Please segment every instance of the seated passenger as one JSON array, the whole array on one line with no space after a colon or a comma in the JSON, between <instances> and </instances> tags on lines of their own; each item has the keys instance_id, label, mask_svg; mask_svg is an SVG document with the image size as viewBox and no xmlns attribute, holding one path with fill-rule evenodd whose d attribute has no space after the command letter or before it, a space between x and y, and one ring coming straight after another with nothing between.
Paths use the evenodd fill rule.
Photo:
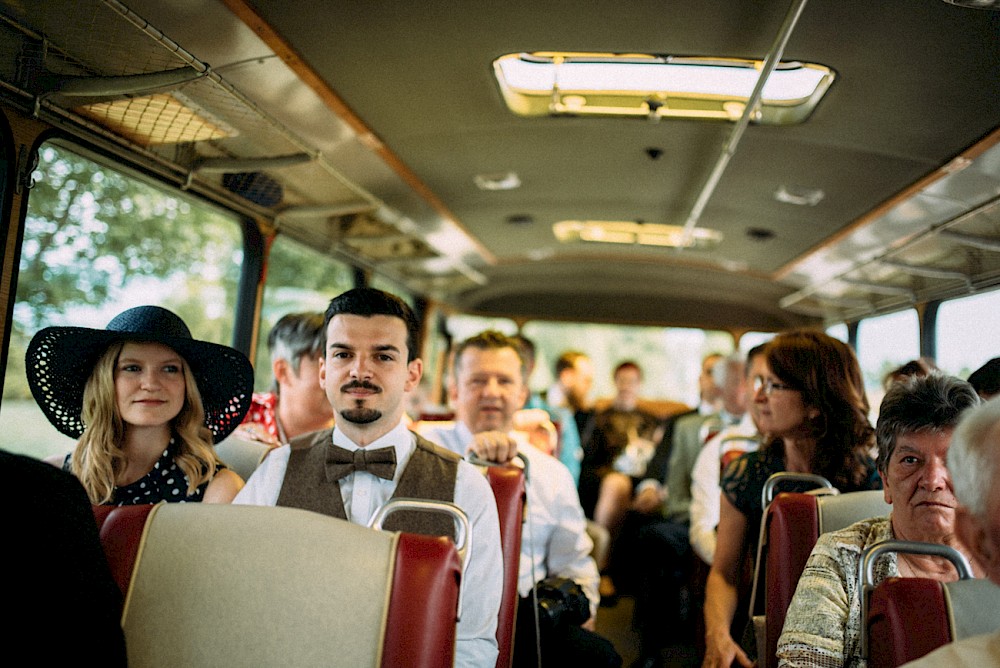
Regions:
<instances>
[{"instance_id":1,"label":"seated passenger","mask_svg":"<svg viewBox=\"0 0 1000 668\"><path fill-rule=\"evenodd\" d=\"M968 381L974 388L983 400L988 400L1000 394L1000 357L996 357L988 361L978 369L970 374Z\"/></svg>"},{"instance_id":2,"label":"seated passenger","mask_svg":"<svg viewBox=\"0 0 1000 668\"><path fill-rule=\"evenodd\" d=\"M581 448L577 456L582 459L583 447L593 427L593 410L589 403L588 396L593 383L593 363L586 354L575 350L563 351L554 364L555 382L547 389L543 398L549 408L567 408L573 419L573 423ZM572 472L574 467L567 463Z\"/></svg>"},{"instance_id":3,"label":"seated passenger","mask_svg":"<svg viewBox=\"0 0 1000 668\"><path fill-rule=\"evenodd\" d=\"M32 394L50 422L62 433L80 440L71 455L50 457L47 461L77 475L93 504L118 505L153 504L161 501L230 503L244 482L218 459L212 446L236 428L250 405L254 372L245 355L229 347L193 339L186 325L176 314L156 306L139 306L117 315L104 330L76 327L47 327L31 339L26 356L26 371Z\"/></svg>"},{"instance_id":4,"label":"seated passenger","mask_svg":"<svg viewBox=\"0 0 1000 668\"><path fill-rule=\"evenodd\" d=\"M466 512L471 525L473 550L463 572L463 613L457 627L455 665L476 668L495 665L498 654L496 632L502 588L503 569L497 508L491 487L477 469L453 453L410 432L404 420L405 397L418 385L424 367L418 355L419 325L410 307L397 296L370 288L358 288L334 297L325 313L326 353L318 372L336 416L335 427L303 435L272 451L261 463L234 502L240 504L297 507L348 520L364 527L391 497L406 497L453 502ZM409 512L391 515L382 526L389 530L455 537L452 517L437 513Z\"/></svg>"},{"instance_id":5,"label":"seated passenger","mask_svg":"<svg viewBox=\"0 0 1000 668\"><path fill-rule=\"evenodd\" d=\"M747 405L747 388L744 359L737 353L723 359L714 366L713 372L722 391L722 411L710 416L693 413L679 419L673 431L673 444L666 483L663 487L666 499L658 516L639 530L636 565L639 581L636 593L633 626L639 631L641 662L637 665L651 668L662 664L661 649L672 642L687 641L694 630L697 615L701 614L701 604L690 587L694 565L689 532L692 504L693 470L698 457L708 446L705 441L709 427L723 424L733 426L733 421L740 419ZM644 497L652 497L656 488L642 481L635 504L638 508ZM715 447L715 500L719 495L719 448Z\"/></svg>"},{"instance_id":6,"label":"seated passenger","mask_svg":"<svg viewBox=\"0 0 1000 668\"><path fill-rule=\"evenodd\" d=\"M755 643L749 639L741 649L731 634L741 595L749 595L749 583L741 583L744 561L755 556L763 513L761 501L765 481L774 473L788 471L822 475L842 492L880 488L880 482L871 455L874 431L867 419L868 408L857 359L847 345L819 331L797 330L780 334L765 345L766 373L753 379L760 428L763 435L761 448L730 463L723 475L721 485L723 491L715 555L706 585L705 615L706 633L705 667L729 668L734 659L747 668L753 664L748 652L754 653Z\"/></svg>"},{"instance_id":7,"label":"seated passenger","mask_svg":"<svg viewBox=\"0 0 1000 668\"><path fill-rule=\"evenodd\" d=\"M759 446L758 411L760 407L754 400L757 391L751 379L766 374L766 362L763 355L764 343L753 348L747 353L745 390L746 394L746 409L739 424L725 428L710 440L699 452L691 474L691 490L689 541L695 554L709 566L713 563L716 541L716 532L720 514L720 481L721 473L731 461L748 452L756 451Z\"/></svg>"},{"instance_id":8,"label":"seated passenger","mask_svg":"<svg viewBox=\"0 0 1000 668\"><path fill-rule=\"evenodd\" d=\"M592 435L585 444L579 487L579 495L585 513L609 532L612 542L611 561L614 568L614 545L620 534L623 520L632 503L635 486L645 477L646 467L654 453L660 419L638 407L642 376L641 368L634 361L624 361L616 367L613 374L617 394L611 407L594 414ZM601 594L606 597L614 596L615 590L610 573L604 573L601 584Z\"/></svg>"},{"instance_id":9,"label":"seated passenger","mask_svg":"<svg viewBox=\"0 0 1000 668\"><path fill-rule=\"evenodd\" d=\"M876 430L879 451L877 463L886 501L893 505L890 516L863 520L846 528L820 536L806 564L791 603L777 649L779 666L863 666L860 650L862 624L858 575L863 549L887 539L941 543L968 553L955 532L956 498L946 459L956 423L964 410L980 402L969 383L936 372L924 377L917 376L891 385L882 402ZM951 582L959 577L951 564L943 558L892 552L875 564L875 585L890 577L919 577ZM975 572L982 572L973 561Z\"/></svg>"},{"instance_id":10,"label":"seated passenger","mask_svg":"<svg viewBox=\"0 0 1000 668\"><path fill-rule=\"evenodd\" d=\"M253 402L243 422L234 434L240 437L274 446L281 445L302 434L331 427L333 423L333 412L319 381L318 368L324 352L325 335L323 313L291 313L280 318L268 335L267 344L271 359L272 383L270 393L253 393Z\"/></svg>"},{"instance_id":11,"label":"seated passenger","mask_svg":"<svg viewBox=\"0 0 1000 668\"><path fill-rule=\"evenodd\" d=\"M573 414L566 406L550 406L541 393L529 393L525 407L514 416L516 429L528 432L532 444L557 458L567 467L574 479L574 487L578 484L582 451ZM520 334L513 337L517 342L526 364L529 383L536 363L536 346L532 340Z\"/></svg>"},{"instance_id":12,"label":"seated passenger","mask_svg":"<svg viewBox=\"0 0 1000 668\"><path fill-rule=\"evenodd\" d=\"M527 522L523 531L518 578L518 591L521 596L514 645L514 666L537 666L535 631L536 611L531 595L534 585L556 578L568 579L579 586L576 605L567 610L557 624L540 609L542 665L620 666L621 660L610 643L592 632L599 597L597 568L590 554L592 543L585 530L585 520L570 473L563 464L530 445L524 434L513 431L513 416L527 397L526 368L516 341L496 331L485 331L462 342L456 348L449 394L458 419L454 426L442 428L430 421L423 435L461 455L471 450L481 457L491 457L497 442L509 441L507 446L521 454L528 461L527 494Z\"/></svg>"},{"instance_id":13,"label":"seated passenger","mask_svg":"<svg viewBox=\"0 0 1000 668\"><path fill-rule=\"evenodd\" d=\"M891 384L899 381L903 381L913 376L925 376L936 368L922 358L918 358L910 361L888 372L883 379L883 389L888 390Z\"/></svg>"},{"instance_id":14,"label":"seated passenger","mask_svg":"<svg viewBox=\"0 0 1000 668\"><path fill-rule=\"evenodd\" d=\"M955 527L958 538L985 570L985 575L994 583L1000 586L1000 464L1000 399L995 399L964 414L955 430L947 457L947 463L959 505L955 512ZM905 668L975 668L1000 665L1000 631L974 636L948 644L911 663L905 664Z\"/></svg>"},{"instance_id":15,"label":"seated passenger","mask_svg":"<svg viewBox=\"0 0 1000 668\"><path fill-rule=\"evenodd\" d=\"M41 666L89 665L124 668L126 661L124 638L120 624L121 593L111 574L100 540L89 500L79 481L72 476L30 457L0 451L0 499L5 546L0 557L0 568L5 574L2 601L5 651L9 661Z\"/></svg>"}]
</instances>

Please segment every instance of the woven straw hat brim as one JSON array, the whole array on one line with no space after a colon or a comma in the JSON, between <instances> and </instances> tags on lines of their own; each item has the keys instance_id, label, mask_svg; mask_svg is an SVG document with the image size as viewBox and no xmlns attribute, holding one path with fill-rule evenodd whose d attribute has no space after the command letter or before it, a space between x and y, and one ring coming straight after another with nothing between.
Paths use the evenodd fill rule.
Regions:
<instances>
[{"instance_id":1,"label":"woven straw hat brim","mask_svg":"<svg viewBox=\"0 0 1000 668\"><path fill-rule=\"evenodd\" d=\"M154 335L76 327L50 327L39 331L30 342L25 357L27 378L34 398L54 427L62 433L73 438L80 438L85 428L81 417L84 387L98 359L111 344L121 341L154 342L169 346L184 358L200 391L205 411L205 423L212 433L214 442L218 443L231 433L241 422L251 405L253 386L253 369L245 355L230 347L198 340L162 335Z\"/></svg>"}]
</instances>

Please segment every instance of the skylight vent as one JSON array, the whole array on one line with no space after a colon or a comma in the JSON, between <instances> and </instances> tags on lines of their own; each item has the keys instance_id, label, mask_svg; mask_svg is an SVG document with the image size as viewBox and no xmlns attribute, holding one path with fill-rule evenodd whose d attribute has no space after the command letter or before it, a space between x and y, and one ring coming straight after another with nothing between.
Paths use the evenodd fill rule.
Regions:
<instances>
[{"instance_id":1,"label":"skylight vent","mask_svg":"<svg viewBox=\"0 0 1000 668\"><path fill-rule=\"evenodd\" d=\"M494 61L494 72L507 105L514 113L524 116L567 115L625 116L735 121L741 117L763 67L763 61L731 58L695 58L632 54L562 53L539 52L508 54ZM835 78L833 71L821 65L796 62L782 62L777 65L764 86L760 106L752 119L755 123L779 125L799 123L807 118Z\"/></svg>"},{"instance_id":2,"label":"skylight vent","mask_svg":"<svg viewBox=\"0 0 1000 668\"><path fill-rule=\"evenodd\" d=\"M683 226L647 223L632 221L584 221L568 220L558 222L553 225L553 232L560 242L567 243L579 241L603 243L630 244L679 248L709 249L716 246L722 241L723 235L720 231L704 228L695 228L687 235Z\"/></svg>"}]
</instances>

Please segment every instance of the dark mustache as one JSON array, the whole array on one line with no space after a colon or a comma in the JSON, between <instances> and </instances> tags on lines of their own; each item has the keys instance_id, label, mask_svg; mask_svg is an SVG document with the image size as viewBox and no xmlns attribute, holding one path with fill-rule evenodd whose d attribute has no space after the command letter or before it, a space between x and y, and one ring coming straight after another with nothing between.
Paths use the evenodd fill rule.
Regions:
<instances>
[{"instance_id":1,"label":"dark mustache","mask_svg":"<svg viewBox=\"0 0 1000 668\"><path fill-rule=\"evenodd\" d=\"M381 388L367 381L351 381L340 388L342 392L345 392L354 389L362 389L380 393L382 391Z\"/></svg>"}]
</instances>

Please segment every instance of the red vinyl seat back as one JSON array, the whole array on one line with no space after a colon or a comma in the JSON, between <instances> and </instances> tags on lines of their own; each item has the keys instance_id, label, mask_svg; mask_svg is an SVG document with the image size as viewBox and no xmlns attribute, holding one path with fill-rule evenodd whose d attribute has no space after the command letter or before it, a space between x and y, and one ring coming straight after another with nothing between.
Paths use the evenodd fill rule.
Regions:
<instances>
[{"instance_id":1,"label":"red vinyl seat back","mask_svg":"<svg viewBox=\"0 0 1000 668\"><path fill-rule=\"evenodd\" d=\"M121 591L124 599L127 593L146 522L153 505L110 506L92 505L99 530L100 539L113 576Z\"/></svg>"},{"instance_id":2,"label":"red vinyl seat back","mask_svg":"<svg viewBox=\"0 0 1000 668\"><path fill-rule=\"evenodd\" d=\"M841 529L862 519L887 515L890 510L881 491L861 491L842 494L818 495L807 493L782 493L777 495L768 507L764 517L765 542L762 551L764 586L756 582L758 601L763 600L763 608L758 604L754 614L765 614L765 654L759 661L763 668L777 667L776 651L788 609L807 561L820 534Z\"/></svg>"},{"instance_id":3,"label":"red vinyl seat back","mask_svg":"<svg viewBox=\"0 0 1000 668\"><path fill-rule=\"evenodd\" d=\"M893 668L917 659L945 644L973 636L995 633L1000 627L1000 617L995 613L1000 607L1000 587L986 579L969 578L945 583L925 578L888 578L871 591L865 630L868 634L869 665L873 668Z\"/></svg>"},{"instance_id":4,"label":"red vinyl seat back","mask_svg":"<svg viewBox=\"0 0 1000 668\"><path fill-rule=\"evenodd\" d=\"M456 636L455 615L457 608L462 566L456 549L448 538L403 533L399 535L382 662L384 668L408 667L419 668L446 667L453 665Z\"/></svg>"},{"instance_id":5,"label":"red vinyl seat back","mask_svg":"<svg viewBox=\"0 0 1000 668\"><path fill-rule=\"evenodd\" d=\"M777 642L784 624L786 613L807 560L819 535L819 521L815 496L802 493L783 493L778 495L768 508L766 517L768 536L768 547L765 565L766 590L764 597L766 620L766 653L763 664L766 668L776 667Z\"/></svg>"},{"instance_id":6,"label":"red vinyl seat back","mask_svg":"<svg viewBox=\"0 0 1000 668\"><path fill-rule=\"evenodd\" d=\"M503 590L497 628L497 638L499 650L496 668L510 668L512 660L513 642L519 597L517 588L526 490L524 473L522 469L512 466L498 467L492 466L487 469L487 476L496 500L499 517L502 555L504 567Z\"/></svg>"},{"instance_id":7,"label":"red vinyl seat back","mask_svg":"<svg viewBox=\"0 0 1000 668\"><path fill-rule=\"evenodd\" d=\"M874 668L891 668L916 659L952 640L949 628L947 608L941 582L920 578L890 578L874 589L871 596L867 625L869 636L869 667Z\"/></svg>"}]
</instances>

